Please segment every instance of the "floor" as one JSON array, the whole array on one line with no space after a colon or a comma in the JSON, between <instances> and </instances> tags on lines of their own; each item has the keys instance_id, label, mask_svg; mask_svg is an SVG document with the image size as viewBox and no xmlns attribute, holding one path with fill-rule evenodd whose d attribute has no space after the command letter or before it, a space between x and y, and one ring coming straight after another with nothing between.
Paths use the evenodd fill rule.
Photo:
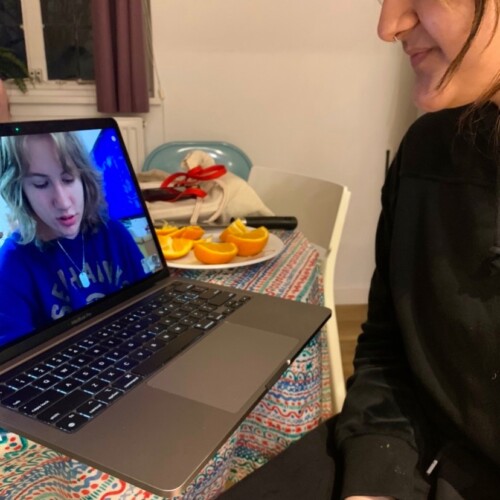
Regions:
<instances>
[{"instance_id":1,"label":"floor","mask_svg":"<svg viewBox=\"0 0 500 500\"><path fill-rule=\"evenodd\" d=\"M366 319L367 305L362 304L358 305L341 305L336 307L337 320L339 329L340 346L343 364L344 376L346 379L352 374L353 370L352 362L354 354L357 338L360 332L360 325Z\"/></svg>"}]
</instances>

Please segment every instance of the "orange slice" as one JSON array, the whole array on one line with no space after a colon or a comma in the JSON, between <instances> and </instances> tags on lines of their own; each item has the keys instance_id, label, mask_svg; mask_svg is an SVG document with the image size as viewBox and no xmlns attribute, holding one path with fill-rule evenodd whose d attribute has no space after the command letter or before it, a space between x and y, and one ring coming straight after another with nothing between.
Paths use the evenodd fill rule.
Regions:
<instances>
[{"instance_id":1,"label":"orange slice","mask_svg":"<svg viewBox=\"0 0 500 500\"><path fill-rule=\"evenodd\" d=\"M155 230L157 234L158 235L167 235L179 229L179 227L174 225L167 224L160 228L156 228Z\"/></svg>"},{"instance_id":2,"label":"orange slice","mask_svg":"<svg viewBox=\"0 0 500 500\"><path fill-rule=\"evenodd\" d=\"M169 234L174 238L184 238L194 240L198 240L204 235L205 231L202 227L195 225L188 226L184 226Z\"/></svg>"},{"instance_id":3,"label":"orange slice","mask_svg":"<svg viewBox=\"0 0 500 500\"><path fill-rule=\"evenodd\" d=\"M246 225L239 219L234 220L229 226L225 228L219 236L219 239L224 242L227 241L227 237L231 234L240 235L244 234L249 231Z\"/></svg>"},{"instance_id":4,"label":"orange slice","mask_svg":"<svg viewBox=\"0 0 500 500\"><path fill-rule=\"evenodd\" d=\"M226 241L234 243L237 247L239 256L251 256L256 255L264 249L269 239L269 233L266 227L262 226L253 230L249 230L245 233L235 234L229 232L225 235Z\"/></svg>"},{"instance_id":5,"label":"orange slice","mask_svg":"<svg viewBox=\"0 0 500 500\"><path fill-rule=\"evenodd\" d=\"M167 236L168 236L179 230L178 226L170 225L165 225L161 228L156 228L155 231L156 233L161 247L165 244Z\"/></svg>"},{"instance_id":6,"label":"orange slice","mask_svg":"<svg viewBox=\"0 0 500 500\"><path fill-rule=\"evenodd\" d=\"M231 261L237 254L238 250L237 246L233 243L220 243L208 241L201 241L194 244L193 251L196 258L201 262L205 264L224 264Z\"/></svg>"},{"instance_id":7,"label":"orange slice","mask_svg":"<svg viewBox=\"0 0 500 500\"><path fill-rule=\"evenodd\" d=\"M188 254L193 246L193 240L184 238L174 238L170 236L166 236L162 245L162 252L165 259L170 260L178 259Z\"/></svg>"}]
</instances>

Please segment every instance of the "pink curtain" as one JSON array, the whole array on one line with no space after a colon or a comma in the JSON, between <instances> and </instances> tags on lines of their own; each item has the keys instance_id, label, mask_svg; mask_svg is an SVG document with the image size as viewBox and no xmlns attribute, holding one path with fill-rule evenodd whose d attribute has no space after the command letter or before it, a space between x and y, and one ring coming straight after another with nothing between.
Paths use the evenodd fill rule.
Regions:
<instances>
[{"instance_id":1,"label":"pink curtain","mask_svg":"<svg viewBox=\"0 0 500 500\"><path fill-rule=\"evenodd\" d=\"M146 67L146 58L143 22L142 0L91 0L94 45L95 77L97 96L97 105L98 111L108 113L140 113L149 111L149 100Z\"/></svg>"}]
</instances>

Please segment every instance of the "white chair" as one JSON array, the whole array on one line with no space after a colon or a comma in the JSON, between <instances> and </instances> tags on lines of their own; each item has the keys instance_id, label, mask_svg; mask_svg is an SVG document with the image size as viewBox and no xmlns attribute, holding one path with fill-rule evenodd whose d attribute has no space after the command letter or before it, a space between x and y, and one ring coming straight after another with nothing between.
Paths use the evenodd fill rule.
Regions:
<instances>
[{"instance_id":1,"label":"white chair","mask_svg":"<svg viewBox=\"0 0 500 500\"><path fill-rule=\"evenodd\" d=\"M341 356L337 322L335 310L334 283L335 262L350 198L350 191L344 186L329 181L312 178L301 175L260 166L252 166L248 181L267 206L277 215L295 215L298 220L298 228L320 251L324 281L324 304L332 310L332 316L326 326L326 332L331 378L332 408L335 414L341 409L345 396L345 384Z\"/></svg>"}]
</instances>

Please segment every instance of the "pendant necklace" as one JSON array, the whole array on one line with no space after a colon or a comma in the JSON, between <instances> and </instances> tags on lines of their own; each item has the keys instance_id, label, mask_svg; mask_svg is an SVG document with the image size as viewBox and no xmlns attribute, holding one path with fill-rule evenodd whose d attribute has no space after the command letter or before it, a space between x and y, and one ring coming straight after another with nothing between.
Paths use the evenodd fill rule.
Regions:
<instances>
[{"instance_id":1,"label":"pendant necklace","mask_svg":"<svg viewBox=\"0 0 500 500\"><path fill-rule=\"evenodd\" d=\"M88 288L90 285L90 281L88 275L85 271L85 267L86 263L85 258L85 252L84 237L82 233L82 265L80 269L62 245L58 239L57 243L61 249L74 266L79 272L78 278L80 285L84 288Z\"/></svg>"}]
</instances>

